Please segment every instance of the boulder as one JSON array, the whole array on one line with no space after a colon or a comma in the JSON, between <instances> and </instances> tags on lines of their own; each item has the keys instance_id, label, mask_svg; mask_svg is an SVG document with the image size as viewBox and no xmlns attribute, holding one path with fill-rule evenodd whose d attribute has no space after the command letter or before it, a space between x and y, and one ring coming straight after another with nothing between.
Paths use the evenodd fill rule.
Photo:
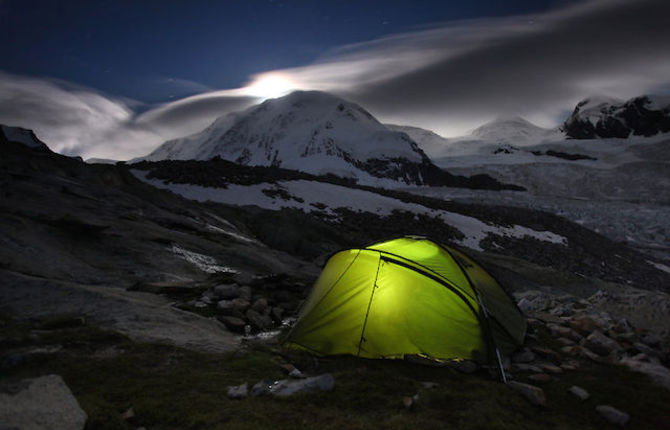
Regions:
<instances>
[{"instance_id":1,"label":"boulder","mask_svg":"<svg viewBox=\"0 0 670 430\"><path fill-rule=\"evenodd\" d=\"M259 313L253 309L248 309L246 313L247 319L254 329L261 331L266 330L272 327L272 320L268 315L263 315Z\"/></svg>"},{"instance_id":2,"label":"boulder","mask_svg":"<svg viewBox=\"0 0 670 430\"><path fill-rule=\"evenodd\" d=\"M559 354L553 350L549 348L544 347L540 347L534 346L536 347L531 347L531 350L537 355L551 361L558 361L560 358Z\"/></svg>"},{"instance_id":3,"label":"boulder","mask_svg":"<svg viewBox=\"0 0 670 430\"><path fill-rule=\"evenodd\" d=\"M219 284L213 288L214 292L219 299L233 299L239 297L239 286L234 283L232 284Z\"/></svg>"},{"instance_id":4,"label":"boulder","mask_svg":"<svg viewBox=\"0 0 670 430\"><path fill-rule=\"evenodd\" d=\"M570 346L575 345L575 341L572 339L571 339L564 337L560 337L556 339L557 341L558 342L565 346Z\"/></svg>"},{"instance_id":5,"label":"boulder","mask_svg":"<svg viewBox=\"0 0 670 430\"><path fill-rule=\"evenodd\" d=\"M652 333L651 333L643 335L640 339L640 341L644 344L650 347L655 348L659 347L661 343L662 339L658 336Z\"/></svg>"},{"instance_id":6,"label":"boulder","mask_svg":"<svg viewBox=\"0 0 670 430\"><path fill-rule=\"evenodd\" d=\"M25 430L48 430L52 429L75 430L83 430L88 416L81 408L73 394L59 375L48 375L37 378L24 380L16 384L1 386L0 391L0 423L2 428L15 428Z\"/></svg>"},{"instance_id":7,"label":"boulder","mask_svg":"<svg viewBox=\"0 0 670 430\"><path fill-rule=\"evenodd\" d=\"M571 386L568 391L575 396L582 400L586 400L590 397L589 393L584 389L578 386Z\"/></svg>"},{"instance_id":8,"label":"boulder","mask_svg":"<svg viewBox=\"0 0 670 430\"><path fill-rule=\"evenodd\" d=\"M547 324L547 328L551 331L552 336L557 337L569 338L577 341L581 339L581 336L573 330L571 328L562 326L555 324Z\"/></svg>"},{"instance_id":9,"label":"boulder","mask_svg":"<svg viewBox=\"0 0 670 430\"><path fill-rule=\"evenodd\" d=\"M552 379L553 378L549 375L545 373L538 373L530 375L529 374L529 379L534 382L539 383L547 383L551 381Z\"/></svg>"},{"instance_id":10,"label":"boulder","mask_svg":"<svg viewBox=\"0 0 670 430\"><path fill-rule=\"evenodd\" d=\"M218 319L231 331L240 333L244 332L244 328L247 323L242 319L237 317L231 316L219 316Z\"/></svg>"},{"instance_id":11,"label":"boulder","mask_svg":"<svg viewBox=\"0 0 670 430\"><path fill-rule=\"evenodd\" d=\"M553 364L545 363L543 363L538 366L547 373L558 374L563 373L562 368Z\"/></svg>"},{"instance_id":12,"label":"boulder","mask_svg":"<svg viewBox=\"0 0 670 430\"><path fill-rule=\"evenodd\" d=\"M257 312L262 314L265 313L265 312L268 307L268 302L266 298L260 298L256 300L255 300L253 304L251 306L252 309Z\"/></svg>"},{"instance_id":13,"label":"boulder","mask_svg":"<svg viewBox=\"0 0 670 430\"><path fill-rule=\"evenodd\" d=\"M616 425L623 426L627 424L631 417L626 413L615 408L609 405L596 405L596 411L602 416L610 423Z\"/></svg>"},{"instance_id":14,"label":"boulder","mask_svg":"<svg viewBox=\"0 0 670 430\"><path fill-rule=\"evenodd\" d=\"M626 333L633 332L634 328L626 318L621 318L616 324L613 328L614 331L618 333Z\"/></svg>"},{"instance_id":15,"label":"boulder","mask_svg":"<svg viewBox=\"0 0 670 430\"><path fill-rule=\"evenodd\" d=\"M513 363L527 363L531 362L536 359L535 358L535 354L531 351L527 349L524 348L524 349L513 354L511 358Z\"/></svg>"},{"instance_id":16,"label":"boulder","mask_svg":"<svg viewBox=\"0 0 670 430\"><path fill-rule=\"evenodd\" d=\"M232 303L235 308L236 309L243 312L244 311L250 306L250 302L248 300L241 298L237 298L230 301L232 302Z\"/></svg>"},{"instance_id":17,"label":"boulder","mask_svg":"<svg viewBox=\"0 0 670 430\"><path fill-rule=\"evenodd\" d=\"M281 380L276 382L269 387L270 394L280 397L285 397L293 395L297 393L306 392L329 391L333 389L334 385L334 377L329 372L318 376L297 380Z\"/></svg>"},{"instance_id":18,"label":"boulder","mask_svg":"<svg viewBox=\"0 0 670 430\"><path fill-rule=\"evenodd\" d=\"M247 397L249 392L248 388L248 384L246 383L236 386L229 386L227 392L228 397L232 399L242 399Z\"/></svg>"},{"instance_id":19,"label":"boulder","mask_svg":"<svg viewBox=\"0 0 670 430\"><path fill-rule=\"evenodd\" d=\"M232 300L221 300L217 302L217 309L220 311L225 312L234 310L236 308Z\"/></svg>"},{"instance_id":20,"label":"boulder","mask_svg":"<svg viewBox=\"0 0 670 430\"><path fill-rule=\"evenodd\" d=\"M252 297L252 288L249 286L243 286L238 289L239 297L240 298L250 302Z\"/></svg>"},{"instance_id":21,"label":"boulder","mask_svg":"<svg viewBox=\"0 0 670 430\"><path fill-rule=\"evenodd\" d=\"M541 373L542 369L538 366L524 363L513 363L512 366L511 371L516 372L528 372Z\"/></svg>"},{"instance_id":22,"label":"boulder","mask_svg":"<svg viewBox=\"0 0 670 430\"><path fill-rule=\"evenodd\" d=\"M635 360L631 358L625 358L620 361L620 363L630 368L631 370L648 375L655 383L664 387L670 391L670 369L656 363Z\"/></svg>"},{"instance_id":23,"label":"boulder","mask_svg":"<svg viewBox=\"0 0 670 430\"><path fill-rule=\"evenodd\" d=\"M522 383L515 381L509 381L507 384L509 387L523 395L529 402L535 405L543 406L546 405L546 397L544 392L541 388L528 384Z\"/></svg>"},{"instance_id":24,"label":"boulder","mask_svg":"<svg viewBox=\"0 0 670 430\"><path fill-rule=\"evenodd\" d=\"M276 306L271 309L270 315L274 322L278 324L282 324L282 318L284 311L284 309Z\"/></svg>"},{"instance_id":25,"label":"boulder","mask_svg":"<svg viewBox=\"0 0 670 430\"><path fill-rule=\"evenodd\" d=\"M620 350L621 346L614 340L608 337L601 332L597 330L589 335L585 340L584 345L586 347L597 354L603 356L607 356L614 351Z\"/></svg>"},{"instance_id":26,"label":"boulder","mask_svg":"<svg viewBox=\"0 0 670 430\"><path fill-rule=\"evenodd\" d=\"M589 317L584 316L572 319L569 324L572 329L583 336L587 336L592 332L601 328L595 320Z\"/></svg>"}]
</instances>

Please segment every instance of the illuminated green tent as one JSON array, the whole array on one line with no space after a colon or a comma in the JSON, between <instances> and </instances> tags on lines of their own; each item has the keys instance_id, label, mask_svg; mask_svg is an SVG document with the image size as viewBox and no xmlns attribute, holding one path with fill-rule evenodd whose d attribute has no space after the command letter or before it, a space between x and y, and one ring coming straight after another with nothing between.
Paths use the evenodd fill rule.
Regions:
<instances>
[{"instance_id":1,"label":"illuminated green tent","mask_svg":"<svg viewBox=\"0 0 670 430\"><path fill-rule=\"evenodd\" d=\"M301 310L298 320L286 340L287 346L306 350L319 355L349 354L366 358L402 358L408 355L418 355L436 360L469 359L484 363L500 360L500 354L508 354L522 343L526 328L525 319L513 301L491 275L464 253L420 237L405 237L371 245L365 248L342 251L330 257Z\"/></svg>"}]
</instances>

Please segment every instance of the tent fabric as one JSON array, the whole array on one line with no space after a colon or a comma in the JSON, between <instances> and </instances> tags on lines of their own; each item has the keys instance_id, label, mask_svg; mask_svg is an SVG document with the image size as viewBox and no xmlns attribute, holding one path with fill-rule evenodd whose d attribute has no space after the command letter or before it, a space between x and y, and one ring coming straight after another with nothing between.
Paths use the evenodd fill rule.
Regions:
<instances>
[{"instance_id":1,"label":"tent fabric","mask_svg":"<svg viewBox=\"0 0 670 430\"><path fill-rule=\"evenodd\" d=\"M472 259L460 251L423 238L405 237L375 244L362 249L354 249L338 252L329 259L301 310L297 321L286 340L287 346L306 350L319 355L348 354L366 358L402 358L408 355L419 355L437 360L458 359L469 359L484 363L492 360L493 348L498 348L502 354L508 354L523 342L526 328L525 319L513 301L491 275Z\"/></svg>"}]
</instances>

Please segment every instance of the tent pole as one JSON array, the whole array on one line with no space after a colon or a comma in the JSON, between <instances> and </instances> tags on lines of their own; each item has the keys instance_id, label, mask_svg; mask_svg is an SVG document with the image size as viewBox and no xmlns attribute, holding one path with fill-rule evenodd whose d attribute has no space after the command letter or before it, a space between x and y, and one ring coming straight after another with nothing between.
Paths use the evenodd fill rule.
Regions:
<instances>
[{"instance_id":1,"label":"tent pole","mask_svg":"<svg viewBox=\"0 0 670 430\"><path fill-rule=\"evenodd\" d=\"M480 297L477 291L473 288L476 293L479 304L483 312L492 345L495 350L499 370L503 383L507 384L507 380L504 368L502 361L501 355L496 343L488 321L488 312L486 308L482 302Z\"/></svg>"},{"instance_id":2,"label":"tent pole","mask_svg":"<svg viewBox=\"0 0 670 430\"><path fill-rule=\"evenodd\" d=\"M496 345L495 349L499 368L502 379L502 381L506 384L507 384L507 380L502 362L501 355L499 350Z\"/></svg>"}]
</instances>

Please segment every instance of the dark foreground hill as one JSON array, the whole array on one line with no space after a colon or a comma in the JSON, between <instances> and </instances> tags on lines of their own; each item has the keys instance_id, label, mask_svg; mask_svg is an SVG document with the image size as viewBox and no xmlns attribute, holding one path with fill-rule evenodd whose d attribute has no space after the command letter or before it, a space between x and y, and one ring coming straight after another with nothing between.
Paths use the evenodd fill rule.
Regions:
<instances>
[{"instance_id":1,"label":"dark foreground hill","mask_svg":"<svg viewBox=\"0 0 670 430\"><path fill-rule=\"evenodd\" d=\"M138 180L136 172L123 165L93 165L5 139L0 142L0 391L4 406L33 384L59 385L58 378L30 382L25 379L58 373L86 415L88 428L380 428L443 428L446 423L456 428L538 428L556 427L601 428L606 422L594 407L609 403L631 414L630 428L665 428L669 392L620 364L623 359L636 357L635 366L667 365L667 298L668 274L645 262L649 258L559 217L528 210L451 203L392 191L336 184L349 192L381 197L423 209L454 213L453 219L477 220L492 231L478 243L482 251L470 251L504 282L532 317L527 346L533 355L530 365L518 356L508 370L511 378L528 384L543 385L547 406L536 406L489 375L488 369L475 367L470 375L453 368L432 368L402 361L372 361L349 358L317 358L281 349L268 333L291 321L325 257L333 251L406 233L425 234L462 247L464 225L447 223L444 218L399 211L386 215L334 208L272 210L189 200ZM267 396L236 400L227 398L227 386L282 378L294 366L312 376L329 372L336 378L333 390L281 399ZM298 173L273 170L262 171L226 165L220 171L226 185L282 183ZM610 351L597 348L584 330L572 336L572 325L590 318L596 325L590 327L617 341ZM513 226L565 237L564 245L531 238L496 234ZM206 164L185 164L176 169L188 184L196 171L217 171L217 160ZM135 165L170 181L168 164ZM580 401L566 391L574 384L589 390L592 400ZM43 390L53 405L66 400L62 390ZM324 177L300 177L301 184L323 183ZM613 328L625 317L630 324L618 332ZM293 202L291 194L272 197ZM241 336L248 326L252 336Z\"/></svg>"}]
</instances>

